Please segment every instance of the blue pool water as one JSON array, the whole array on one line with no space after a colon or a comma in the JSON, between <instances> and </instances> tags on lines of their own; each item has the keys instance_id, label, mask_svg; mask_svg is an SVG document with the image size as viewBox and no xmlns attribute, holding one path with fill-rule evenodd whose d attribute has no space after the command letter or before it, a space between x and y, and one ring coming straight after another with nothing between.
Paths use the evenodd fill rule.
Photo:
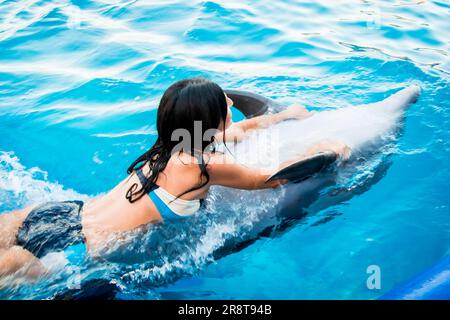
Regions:
<instances>
[{"instance_id":1,"label":"blue pool water","mask_svg":"<svg viewBox=\"0 0 450 320\"><path fill-rule=\"evenodd\" d=\"M107 264L82 270L83 279L104 278L120 285L125 297L159 299L299 299L374 299L433 264L450 251L449 181L450 77L450 4L446 1L195 1L25 1L0 1L0 213L51 199L82 199L106 192L125 177L128 165L155 141L156 106L162 93L173 81L194 76L208 77L224 87L253 91L286 104L301 103L314 110L376 101L404 86L415 83L422 87L421 99L407 111L403 133L382 179L363 192L342 203L305 217L275 236L263 237L239 251L214 260L209 244L216 245L232 231L209 220L203 227L208 237L187 247L188 255L163 269L157 263ZM42 282L0 291L0 298L48 298L66 289L71 272L66 272ZM369 265L378 265L381 271L381 289L369 290L366 285ZM185 245L182 239L191 236L180 229L173 246ZM166 253L162 251L158 259L167 261ZM236 121L243 117L236 112L233 116Z\"/></svg>"}]
</instances>

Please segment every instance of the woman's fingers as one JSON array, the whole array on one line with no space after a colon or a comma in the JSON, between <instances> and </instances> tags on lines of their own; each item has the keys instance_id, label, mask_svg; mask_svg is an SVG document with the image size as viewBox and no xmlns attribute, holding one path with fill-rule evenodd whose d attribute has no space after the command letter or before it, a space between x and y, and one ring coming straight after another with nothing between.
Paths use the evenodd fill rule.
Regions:
<instances>
[{"instance_id":1,"label":"woman's fingers","mask_svg":"<svg viewBox=\"0 0 450 320\"><path fill-rule=\"evenodd\" d=\"M345 146L341 152L340 157L341 155L342 160L348 160L350 158L351 154L351 148L347 146Z\"/></svg>"},{"instance_id":2,"label":"woman's fingers","mask_svg":"<svg viewBox=\"0 0 450 320\"><path fill-rule=\"evenodd\" d=\"M293 118L299 119L303 119L312 115L314 113L309 112L303 105L299 105L295 104L289 107L284 111L285 117L286 119Z\"/></svg>"},{"instance_id":3,"label":"woman's fingers","mask_svg":"<svg viewBox=\"0 0 450 320\"><path fill-rule=\"evenodd\" d=\"M341 141L337 140L335 140L327 139L317 144L311 148L308 152L309 155L312 155L318 152L331 151L337 154L342 160L346 160L351 156L351 152L352 152L351 148Z\"/></svg>"},{"instance_id":4,"label":"woman's fingers","mask_svg":"<svg viewBox=\"0 0 450 320\"><path fill-rule=\"evenodd\" d=\"M333 141L329 142L329 144L330 148L343 160L347 160L350 157L351 153L351 148L341 141Z\"/></svg>"}]
</instances>

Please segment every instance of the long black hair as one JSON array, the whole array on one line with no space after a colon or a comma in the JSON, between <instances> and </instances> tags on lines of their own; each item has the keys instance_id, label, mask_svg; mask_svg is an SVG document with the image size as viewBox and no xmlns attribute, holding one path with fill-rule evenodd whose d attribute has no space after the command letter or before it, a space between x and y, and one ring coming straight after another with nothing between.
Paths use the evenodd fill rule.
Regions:
<instances>
[{"instance_id":1,"label":"long black hair","mask_svg":"<svg viewBox=\"0 0 450 320\"><path fill-rule=\"evenodd\" d=\"M179 151L189 152L191 156L196 157L199 162L200 172L200 181L203 181L202 177L206 178L204 182L180 194L177 198L191 191L199 189L208 183L210 178L203 157L203 153L207 147L214 143L214 136L209 139L203 139L206 130L217 129L222 122L224 131L228 108L224 92L219 85L205 78L192 78L178 81L170 86L164 93L160 101L157 114L157 126L158 138L152 147L133 162L127 170L128 174L140 169L148 163L152 172L138 191L136 182L127 191L126 198L132 203L140 199L144 194L148 193L156 182L159 175L165 168L173 153ZM189 147L178 150L180 143L173 138L174 131L179 130L188 133ZM199 132L199 124L201 124L201 132Z\"/></svg>"}]
</instances>

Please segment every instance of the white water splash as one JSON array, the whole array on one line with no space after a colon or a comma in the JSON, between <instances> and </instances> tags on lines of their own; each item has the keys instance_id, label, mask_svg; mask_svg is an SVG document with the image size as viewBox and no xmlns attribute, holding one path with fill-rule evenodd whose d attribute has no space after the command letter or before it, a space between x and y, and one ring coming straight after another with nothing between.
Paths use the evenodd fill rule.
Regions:
<instances>
[{"instance_id":1,"label":"white water splash","mask_svg":"<svg viewBox=\"0 0 450 320\"><path fill-rule=\"evenodd\" d=\"M67 189L58 182L49 181L47 172L37 167L27 168L20 163L20 159L11 152L0 151L0 208L3 210L9 210L18 208L37 203L42 203L48 201L61 201L71 199L87 200L88 196L79 193L71 189Z\"/></svg>"}]
</instances>

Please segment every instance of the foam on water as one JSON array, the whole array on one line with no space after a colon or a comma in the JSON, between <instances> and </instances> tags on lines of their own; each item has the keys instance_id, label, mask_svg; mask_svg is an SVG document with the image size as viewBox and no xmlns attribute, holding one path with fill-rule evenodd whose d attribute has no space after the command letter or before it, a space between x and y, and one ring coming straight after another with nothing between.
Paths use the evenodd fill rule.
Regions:
<instances>
[{"instance_id":1,"label":"foam on water","mask_svg":"<svg viewBox=\"0 0 450 320\"><path fill-rule=\"evenodd\" d=\"M49 201L61 201L69 199L77 199L86 200L88 196L79 193L71 189L66 189L60 183L48 181L47 172L35 167L27 169L20 163L20 159L11 152L6 152L0 151L0 211L5 211L27 206L31 204L36 204Z\"/></svg>"}]
</instances>

